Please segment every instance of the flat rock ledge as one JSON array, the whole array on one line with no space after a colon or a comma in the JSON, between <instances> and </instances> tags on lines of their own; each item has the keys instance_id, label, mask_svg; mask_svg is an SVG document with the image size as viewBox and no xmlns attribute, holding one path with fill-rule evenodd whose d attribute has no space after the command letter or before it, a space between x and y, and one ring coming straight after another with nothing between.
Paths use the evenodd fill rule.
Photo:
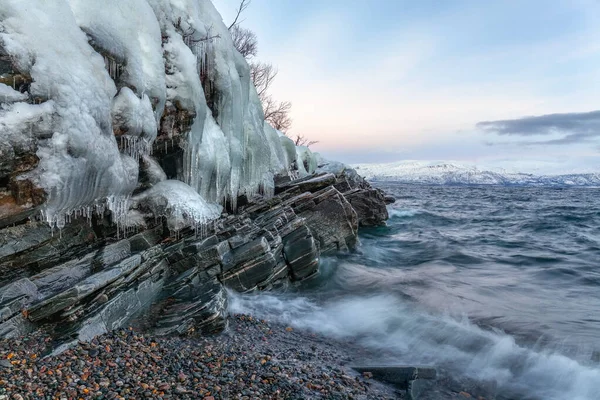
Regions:
<instances>
[{"instance_id":1,"label":"flat rock ledge","mask_svg":"<svg viewBox=\"0 0 600 400\"><path fill-rule=\"evenodd\" d=\"M245 293L283 287L319 274L319 256L351 251L357 247L359 226L383 226L387 217L386 202L392 201L381 190L373 188L364 180L348 179L345 170L336 174L323 173L296 180L277 178L275 197L253 199L240 208L236 214L225 214L211 225L200 230L186 229L173 237L160 219L136 234L120 239L115 227L108 223L109 218L75 219L58 234L43 223L32 221L0 230L0 337L11 338L42 330L54 339L57 353L80 341L90 341L95 337L135 323L156 335L221 332L227 325L227 289Z\"/></svg>"}]
</instances>

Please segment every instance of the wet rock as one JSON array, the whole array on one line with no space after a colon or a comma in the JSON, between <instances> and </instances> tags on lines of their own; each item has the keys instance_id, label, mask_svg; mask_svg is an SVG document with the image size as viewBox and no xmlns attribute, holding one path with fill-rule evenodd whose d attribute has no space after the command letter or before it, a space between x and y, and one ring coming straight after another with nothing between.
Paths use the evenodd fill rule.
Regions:
<instances>
[{"instance_id":1,"label":"wet rock","mask_svg":"<svg viewBox=\"0 0 600 400\"><path fill-rule=\"evenodd\" d=\"M310 192L315 192L327 187L331 186L336 184L336 175L329 173L325 173L323 174L314 176L314 175L309 176L305 178L281 184L276 186L276 193L280 193L292 189L297 193Z\"/></svg>"},{"instance_id":2,"label":"wet rock","mask_svg":"<svg viewBox=\"0 0 600 400\"><path fill-rule=\"evenodd\" d=\"M252 258L229 269L222 274L221 281L228 287L240 292L250 291L259 284L269 278L273 272L277 263L272 252L268 252L257 258Z\"/></svg>"},{"instance_id":3,"label":"wet rock","mask_svg":"<svg viewBox=\"0 0 600 400\"><path fill-rule=\"evenodd\" d=\"M176 238L170 237L159 222L128 238L115 240L116 228L104 217L93 217L91 227L88 221L76 219L56 236L46 224L33 222L1 230L0 243L0 336L9 337L29 332L45 323L62 344L59 350L63 350L78 340L92 340L95 336L134 323L163 335L221 331L227 325L227 294L225 288L245 292L285 287L288 282L306 279L318 273L320 255L352 250L356 247L358 226L380 223L386 216L383 194L344 172L342 174L326 173L280 184L280 194L270 199L259 197L252 199L235 215L225 215L211 226L202 238L192 229L182 230ZM349 189L346 194L337 189Z\"/></svg>"},{"instance_id":4,"label":"wet rock","mask_svg":"<svg viewBox=\"0 0 600 400\"><path fill-rule=\"evenodd\" d=\"M347 251L354 250L357 244L358 224L358 218L356 212L342 194L333 187L329 187L320 191L309 197L301 195L287 201L292 204L295 211L299 216L305 219L306 223L319 246L319 250L321 254L331 254L340 251Z\"/></svg>"},{"instance_id":5,"label":"wet rock","mask_svg":"<svg viewBox=\"0 0 600 400\"><path fill-rule=\"evenodd\" d=\"M385 194L384 196L384 200L386 204L391 204L395 203L396 199L393 196Z\"/></svg>"},{"instance_id":6,"label":"wet rock","mask_svg":"<svg viewBox=\"0 0 600 400\"><path fill-rule=\"evenodd\" d=\"M401 366L352 366L353 369L361 373L366 377L375 379L392 384L401 389L406 391L406 398L413 400L418 399L421 394L432 387L437 376L435 368L429 367Z\"/></svg>"},{"instance_id":7,"label":"wet rock","mask_svg":"<svg viewBox=\"0 0 600 400\"><path fill-rule=\"evenodd\" d=\"M29 319L34 322L48 317L61 310L74 305L79 301L130 272L141 263L141 257L138 255L134 255L115 266L91 276L78 283L69 289L39 303L29 308Z\"/></svg>"},{"instance_id":8,"label":"wet rock","mask_svg":"<svg viewBox=\"0 0 600 400\"><path fill-rule=\"evenodd\" d=\"M375 189L354 189L347 193L344 193L344 197L348 200L356 212L360 226L376 226L385 225L385 221L389 218L388 212L386 206L385 196L382 191Z\"/></svg>"},{"instance_id":9,"label":"wet rock","mask_svg":"<svg viewBox=\"0 0 600 400\"><path fill-rule=\"evenodd\" d=\"M304 225L282 238L284 244L283 251L286 261L290 269L293 280L301 280L316 273L319 265L318 250L315 241L309 229Z\"/></svg>"}]
</instances>

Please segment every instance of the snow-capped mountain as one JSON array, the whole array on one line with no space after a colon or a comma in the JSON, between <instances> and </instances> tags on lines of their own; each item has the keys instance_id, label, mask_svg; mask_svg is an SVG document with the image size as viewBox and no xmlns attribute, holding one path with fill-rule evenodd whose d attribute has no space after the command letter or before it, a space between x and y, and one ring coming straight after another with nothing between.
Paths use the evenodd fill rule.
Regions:
<instances>
[{"instance_id":1,"label":"snow-capped mountain","mask_svg":"<svg viewBox=\"0 0 600 400\"><path fill-rule=\"evenodd\" d=\"M488 168L443 161L402 161L393 163L377 164L357 164L353 166L359 174L371 181L393 181L407 183L448 185L517 185L540 186L600 186L600 173L574 173L550 175L534 174L522 172L509 172L505 170L496 168Z\"/></svg>"}]
</instances>

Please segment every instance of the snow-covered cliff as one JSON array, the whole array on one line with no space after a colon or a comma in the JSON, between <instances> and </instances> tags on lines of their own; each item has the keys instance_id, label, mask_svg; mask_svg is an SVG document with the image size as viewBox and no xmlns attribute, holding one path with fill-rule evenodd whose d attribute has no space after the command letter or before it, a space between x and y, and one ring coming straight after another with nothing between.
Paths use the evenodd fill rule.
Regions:
<instances>
[{"instance_id":1,"label":"snow-covered cliff","mask_svg":"<svg viewBox=\"0 0 600 400\"><path fill-rule=\"evenodd\" d=\"M358 164L354 166L359 174L369 180L376 181L391 181L405 183L410 183L444 185L512 185L535 186L600 186L600 173L578 173L547 175L518 172L510 172L493 168L484 168L443 161L402 161L393 163L377 164Z\"/></svg>"},{"instance_id":2,"label":"snow-covered cliff","mask_svg":"<svg viewBox=\"0 0 600 400\"><path fill-rule=\"evenodd\" d=\"M263 111L250 77L248 64L235 49L227 29L210 0L111 0L101 1L73 0L0 0L0 156L0 221L10 222L41 213L48 223L61 228L72 217L110 209L114 223L131 224L132 207L141 207L157 215L177 215L190 224L205 222L220 215L220 205L228 204L234 208L239 195L273 194L273 175L288 173L294 164L314 169L314 158L306 148L292 153L293 143L264 123ZM166 178L181 184L163 184L149 193L139 193ZM183 185L188 185L199 197L194 197ZM146 175L144 188L140 172ZM146 179L149 174L160 179Z\"/></svg>"}]
</instances>

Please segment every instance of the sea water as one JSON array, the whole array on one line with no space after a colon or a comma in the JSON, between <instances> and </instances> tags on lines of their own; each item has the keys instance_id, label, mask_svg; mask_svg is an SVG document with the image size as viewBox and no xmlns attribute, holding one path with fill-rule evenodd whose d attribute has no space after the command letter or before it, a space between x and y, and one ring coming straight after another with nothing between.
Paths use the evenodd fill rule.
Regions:
<instances>
[{"instance_id":1,"label":"sea water","mask_svg":"<svg viewBox=\"0 0 600 400\"><path fill-rule=\"evenodd\" d=\"M356 253L322 260L320 276L286 292L234 297L232 309L316 332L340 340L352 340L373 351L378 363L433 365L444 374L493 386L498 399L600 400L600 189L469 186L458 187L406 185L387 183L382 188L398 198L389 208L390 218L386 227L361 229L361 247Z\"/></svg>"}]
</instances>

